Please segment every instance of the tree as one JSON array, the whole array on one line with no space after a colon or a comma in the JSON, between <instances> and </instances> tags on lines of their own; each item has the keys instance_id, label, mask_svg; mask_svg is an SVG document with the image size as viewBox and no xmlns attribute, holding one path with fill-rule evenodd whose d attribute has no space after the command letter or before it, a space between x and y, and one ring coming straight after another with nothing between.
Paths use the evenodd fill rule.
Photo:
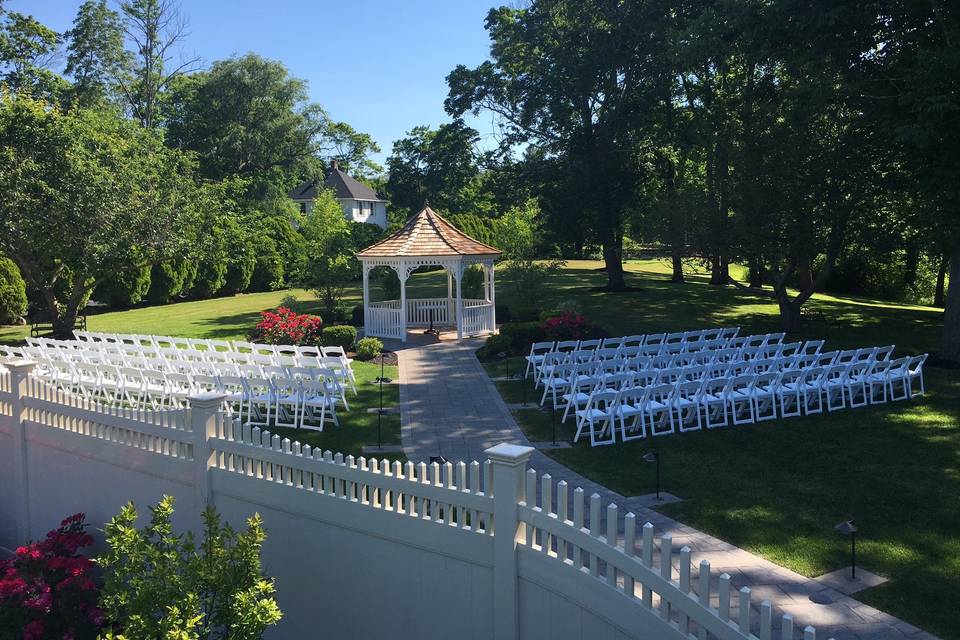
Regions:
<instances>
[{"instance_id":1,"label":"tree","mask_svg":"<svg viewBox=\"0 0 960 640\"><path fill-rule=\"evenodd\" d=\"M356 131L353 127L344 122L330 122L324 130L325 146L329 149L327 154L332 159L337 160L342 169L354 177L359 179L370 180L383 172L383 168L369 157L371 153L379 153L381 149L369 134Z\"/></svg>"},{"instance_id":2,"label":"tree","mask_svg":"<svg viewBox=\"0 0 960 640\"><path fill-rule=\"evenodd\" d=\"M300 280L303 286L314 291L327 311L332 311L339 305L346 287L355 275L357 267L351 244L351 223L345 219L342 208L330 190L322 190L314 201L314 207L304 223L302 230L306 248L306 260Z\"/></svg>"},{"instance_id":3,"label":"tree","mask_svg":"<svg viewBox=\"0 0 960 640\"><path fill-rule=\"evenodd\" d=\"M241 57L215 62L208 72L194 74L175 83L170 100L171 106L168 127L168 144L197 152L202 176L216 181L235 175L250 180L256 197L263 197L269 190L269 185L283 183L321 148L321 138L327 130L328 119L320 106L309 102L305 82L290 76L283 64L250 54Z\"/></svg>"},{"instance_id":4,"label":"tree","mask_svg":"<svg viewBox=\"0 0 960 640\"><path fill-rule=\"evenodd\" d=\"M394 143L391 155L387 160L389 176L386 187L393 207L409 213L418 211L428 199L432 206L450 214L467 213L478 213L476 181L480 173L474 150L479 134L459 119L443 124L436 131L426 126L418 126L408 132L406 137Z\"/></svg>"},{"instance_id":5,"label":"tree","mask_svg":"<svg viewBox=\"0 0 960 640\"><path fill-rule=\"evenodd\" d=\"M15 12L7 12L4 23L0 26L0 80L10 91L27 90L37 95L50 99L57 97L64 88L64 81L50 69L57 56L60 37L57 32L40 23L34 17Z\"/></svg>"},{"instance_id":6,"label":"tree","mask_svg":"<svg viewBox=\"0 0 960 640\"><path fill-rule=\"evenodd\" d=\"M190 58L174 62L174 56L180 43L187 36L186 23L175 0L125 0L119 4L125 21L125 34L133 44L135 49L129 74L124 74L117 79L127 105L134 117L146 128L151 129L159 124L166 91L172 82L196 66L198 58Z\"/></svg>"},{"instance_id":7,"label":"tree","mask_svg":"<svg viewBox=\"0 0 960 640\"><path fill-rule=\"evenodd\" d=\"M66 335L72 331L78 312L96 286L120 272L185 254L196 239L190 235L200 214L194 206L198 190L192 179L194 167L187 155L165 148L158 136L112 114L79 109L66 113L27 96L0 96L0 189L5 195L0 205L0 250L16 262L31 289L42 297L42 304L54 319L55 334Z\"/></svg>"},{"instance_id":8,"label":"tree","mask_svg":"<svg viewBox=\"0 0 960 640\"><path fill-rule=\"evenodd\" d=\"M88 106L109 96L113 90L117 78L124 75L131 60L124 48L124 25L119 14L109 8L105 0L86 0L79 8L71 29L65 35L68 41L65 73L73 78L73 95L80 105Z\"/></svg>"},{"instance_id":9,"label":"tree","mask_svg":"<svg viewBox=\"0 0 960 640\"><path fill-rule=\"evenodd\" d=\"M659 3L612 3L600 1L552 0L517 9L504 7L490 11L486 21L493 59L471 70L459 65L448 77L450 91L444 107L452 116L489 110L506 122L507 142L540 145L561 159L581 193L581 224L588 226L602 246L610 290L621 290L625 285L621 256L624 229L639 177L638 149L647 144L659 111L668 101L672 71L658 60L663 51L664 22L670 18L666 6Z\"/></svg>"},{"instance_id":10,"label":"tree","mask_svg":"<svg viewBox=\"0 0 960 640\"><path fill-rule=\"evenodd\" d=\"M28 304L25 283L15 263L7 258L0 257L0 324L10 324L15 322L26 313Z\"/></svg>"}]
</instances>

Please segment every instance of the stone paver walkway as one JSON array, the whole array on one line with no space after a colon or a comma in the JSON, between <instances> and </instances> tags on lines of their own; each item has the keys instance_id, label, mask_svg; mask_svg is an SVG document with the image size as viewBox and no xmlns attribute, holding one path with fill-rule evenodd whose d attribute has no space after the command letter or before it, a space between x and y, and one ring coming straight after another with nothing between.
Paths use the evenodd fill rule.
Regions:
<instances>
[{"instance_id":1,"label":"stone paver walkway","mask_svg":"<svg viewBox=\"0 0 960 640\"><path fill-rule=\"evenodd\" d=\"M441 455L452 461L484 459L484 449L502 442L530 445L494 385L473 354L483 341L475 340L435 342L412 334L407 345L391 344L399 352L401 428L404 452L413 462L428 461L430 456ZM729 573L736 588L750 586L755 604L767 599L774 605L777 620L782 612L793 614L797 631L808 625L816 626L819 638L834 638L838 640L869 640L892 639L937 640L934 636L817 581L793 572L730 544L685 525L647 507L642 499L623 496L580 475L539 451L534 451L529 465L540 473L550 473L554 482L565 480L571 488L582 487L588 496L598 493L605 504L616 503L623 513L631 510L641 522L652 522L656 537L671 534L676 551L685 545L691 548L694 567L703 559L708 559L715 574ZM832 604L816 604L808 598L815 593L830 596Z\"/></svg>"}]
</instances>

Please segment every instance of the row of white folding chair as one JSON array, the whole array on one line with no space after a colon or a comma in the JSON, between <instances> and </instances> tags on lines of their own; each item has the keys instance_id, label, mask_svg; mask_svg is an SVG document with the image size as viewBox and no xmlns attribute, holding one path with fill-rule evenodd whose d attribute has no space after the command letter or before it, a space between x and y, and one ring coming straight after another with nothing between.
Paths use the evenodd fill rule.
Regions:
<instances>
[{"instance_id":1,"label":"row of white folding chair","mask_svg":"<svg viewBox=\"0 0 960 640\"><path fill-rule=\"evenodd\" d=\"M59 358L96 364L111 364L119 366L135 366L180 372L216 375L223 372L236 376L235 368L251 365L263 367L310 367L331 368L341 374L342 382L356 393L355 376L343 358L336 355L309 355L283 356L247 353L204 351L188 349L160 349L153 347L140 348L129 345L118 346L100 351L89 351L82 348L64 348L39 342L33 349L41 349L40 357ZM304 351L306 355L312 352Z\"/></svg>"},{"instance_id":2,"label":"row of white folding chair","mask_svg":"<svg viewBox=\"0 0 960 640\"><path fill-rule=\"evenodd\" d=\"M115 346L140 348L151 347L162 350L166 349L189 350L203 352L235 352L283 356L331 357L335 356L343 358L350 364L352 360L347 358L345 350L339 346L324 347L303 345L277 345L239 341L233 341L134 334L111 334L91 332L75 332L79 343L103 347Z\"/></svg>"},{"instance_id":3,"label":"row of white folding chair","mask_svg":"<svg viewBox=\"0 0 960 640\"><path fill-rule=\"evenodd\" d=\"M863 361L836 365L716 378L705 377L701 380L680 379L673 383L662 382L638 386L627 385L614 389L600 388L591 395L584 408L576 411L577 425L575 442L587 428L592 446L615 443L618 420L622 441L674 432L676 424L681 432L700 429L705 421L707 428L726 426L729 418L735 424L752 423L771 419L801 415L801 405L805 414L821 413L825 407L830 411L910 398L925 393L922 368L927 356L923 355L892 360ZM916 394L913 389L914 380L920 383L920 391Z\"/></svg>"},{"instance_id":4,"label":"row of white folding chair","mask_svg":"<svg viewBox=\"0 0 960 640\"><path fill-rule=\"evenodd\" d=\"M705 329L685 332L650 334L639 334L599 339L537 342L532 345L530 353L527 357L527 367L524 378L528 377L536 363L542 360L542 356L547 353L557 352L593 350L618 350L624 348L637 348L645 346L692 343L708 340L728 339L736 336L739 331L739 327L720 329Z\"/></svg>"},{"instance_id":5,"label":"row of white folding chair","mask_svg":"<svg viewBox=\"0 0 960 640\"><path fill-rule=\"evenodd\" d=\"M602 360L634 355L657 356L685 353L699 353L730 348L731 339L721 338L688 343L661 343L654 345L635 345L611 347L601 347L597 349L550 349L555 343L542 342L532 344L530 353L527 357L527 369L526 378L532 370L535 376L535 385L539 386L544 371L556 364L577 361ZM786 349L816 353L822 348L824 341L809 341L805 343L782 344L783 333L746 336L744 341L733 348L749 357L754 357L758 354L768 357L778 356Z\"/></svg>"},{"instance_id":6,"label":"row of white folding chair","mask_svg":"<svg viewBox=\"0 0 960 640\"><path fill-rule=\"evenodd\" d=\"M240 372L246 375L232 375L228 372L191 373L64 361L48 361L42 363L41 375L67 390L92 400L109 404L122 403L137 407L149 407L155 409L184 407L189 396L202 391L214 391L226 394L225 404L229 407L238 403L242 414L245 400L248 408L246 418L253 418L249 397L264 397L255 393L249 381L265 381L270 388L270 400L278 403L283 394L276 390L288 386L290 381L312 381L323 386L331 395L330 408L334 421L336 400L343 402L345 410L349 408L341 381L344 375L332 369L309 367L281 368L277 367L255 368Z\"/></svg>"},{"instance_id":7,"label":"row of white folding chair","mask_svg":"<svg viewBox=\"0 0 960 640\"><path fill-rule=\"evenodd\" d=\"M802 356L793 356L750 361L714 362L660 366L653 359L643 367L637 367L635 361L621 368L616 368L609 362L595 368L592 363L565 365L556 369L553 376L545 385L544 393L541 399L541 406L545 403L548 395L552 395L553 408L564 408L564 420L569 413L570 403L584 400L584 389L591 387L597 388L607 386L606 381L612 379L619 384L623 375L632 375L634 379L642 381L641 386L652 384L673 384L679 381L696 381L743 375L757 375L771 371L779 372L798 368ZM557 402L558 398L564 402L558 407Z\"/></svg>"}]
</instances>

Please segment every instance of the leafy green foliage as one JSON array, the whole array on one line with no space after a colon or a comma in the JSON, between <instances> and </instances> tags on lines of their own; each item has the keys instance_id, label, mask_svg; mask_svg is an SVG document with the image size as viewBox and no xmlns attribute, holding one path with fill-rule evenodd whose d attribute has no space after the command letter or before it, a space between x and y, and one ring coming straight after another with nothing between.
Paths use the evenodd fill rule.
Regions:
<instances>
[{"instance_id":1,"label":"leafy green foliage","mask_svg":"<svg viewBox=\"0 0 960 640\"><path fill-rule=\"evenodd\" d=\"M364 361L370 360L376 357L382 350L384 345L379 339L372 337L365 337L357 342L356 351L357 359Z\"/></svg>"},{"instance_id":2,"label":"leafy green foliage","mask_svg":"<svg viewBox=\"0 0 960 640\"><path fill-rule=\"evenodd\" d=\"M202 537L198 545L191 531L184 535L176 534L172 525L174 498L166 495L151 511L150 524L137 529L138 511L132 503L128 503L105 526L107 551L96 560L104 572L101 602L106 618L113 626L110 638L177 638L185 640L258 640L266 628L278 622L282 615L273 597L275 589L272 580L261 575L260 551L266 536L259 514L248 518L245 531L237 531L223 522L212 506L204 511Z\"/></svg>"},{"instance_id":3,"label":"leafy green foliage","mask_svg":"<svg viewBox=\"0 0 960 640\"><path fill-rule=\"evenodd\" d=\"M119 14L108 7L106 0L87 0L79 7L71 29L65 35L68 41L65 73L73 78L72 94L80 105L89 106L114 94L117 78L123 76L131 60L124 48L124 24Z\"/></svg>"},{"instance_id":4,"label":"leafy green foliage","mask_svg":"<svg viewBox=\"0 0 960 640\"><path fill-rule=\"evenodd\" d=\"M111 278L100 283L93 294L94 299L114 307L125 308L138 304L146 297L151 285L151 269L148 265L121 270Z\"/></svg>"},{"instance_id":5,"label":"leafy green foliage","mask_svg":"<svg viewBox=\"0 0 960 640\"><path fill-rule=\"evenodd\" d=\"M189 251L197 221L212 212L198 210L192 163L184 154L165 148L159 137L109 112L79 109L65 113L25 96L0 95L0 187L6 195L0 206L0 247L18 266L32 289L40 292L59 333L71 330L79 307L97 285L126 269L149 265Z\"/></svg>"},{"instance_id":6,"label":"leafy green foliage","mask_svg":"<svg viewBox=\"0 0 960 640\"><path fill-rule=\"evenodd\" d=\"M15 263L7 258L0 257L0 324L11 324L26 313L28 303L26 291L26 285Z\"/></svg>"},{"instance_id":7,"label":"leafy green foliage","mask_svg":"<svg viewBox=\"0 0 960 640\"><path fill-rule=\"evenodd\" d=\"M327 310L332 310L340 304L346 287L354 277L358 270L357 261L353 254L351 240L351 224L345 219L341 206L330 191L324 190L319 193L314 203L314 208L304 223L302 229L305 245L306 260L301 280L304 287L314 291Z\"/></svg>"},{"instance_id":8,"label":"leafy green foliage","mask_svg":"<svg viewBox=\"0 0 960 640\"><path fill-rule=\"evenodd\" d=\"M321 342L322 346L339 346L347 350L351 349L356 341L357 335L357 330L355 326L348 325L325 326L322 331Z\"/></svg>"}]
</instances>

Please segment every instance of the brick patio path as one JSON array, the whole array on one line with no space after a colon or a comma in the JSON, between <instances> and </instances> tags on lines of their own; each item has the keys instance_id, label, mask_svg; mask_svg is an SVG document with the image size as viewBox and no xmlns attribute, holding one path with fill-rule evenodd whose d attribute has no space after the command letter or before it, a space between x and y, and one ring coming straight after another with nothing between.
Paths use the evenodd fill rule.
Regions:
<instances>
[{"instance_id":1,"label":"brick patio path","mask_svg":"<svg viewBox=\"0 0 960 640\"><path fill-rule=\"evenodd\" d=\"M408 344L393 343L388 346L397 350L399 364L402 449L413 462L426 461L432 455L442 455L451 461L484 459L483 450L500 442L530 445L494 385L474 355L483 341L474 340L434 342L411 333ZM792 613L798 634L805 625L816 626L818 638L842 640L870 640L911 638L915 640L936 640L935 636L824 585L676 521L649 508L649 499L625 497L580 475L539 451L534 451L529 467L552 476L554 483L564 479L571 488L582 487L588 497L594 493L600 494L604 504L617 503L622 513L633 511L639 522L652 522L656 536L671 534L676 552L685 545L691 548L695 574L700 561L707 558L715 574L729 573L736 588L747 586L752 590L754 604L768 599L774 606L777 620L781 613ZM834 603L827 605L814 604L808 597L815 593L829 595Z\"/></svg>"}]
</instances>

